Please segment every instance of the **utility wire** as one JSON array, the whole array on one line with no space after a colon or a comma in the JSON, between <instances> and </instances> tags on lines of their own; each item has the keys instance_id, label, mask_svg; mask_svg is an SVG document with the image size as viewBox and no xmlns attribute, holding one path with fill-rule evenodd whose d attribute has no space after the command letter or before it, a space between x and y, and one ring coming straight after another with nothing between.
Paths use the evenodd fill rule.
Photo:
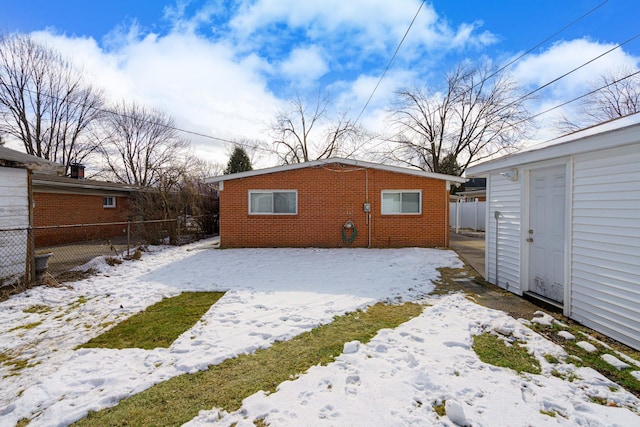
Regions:
<instances>
[{"instance_id":1,"label":"utility wire","mask_svg":"<svg viewBox=\"0 0 640 427\"><path fill-rule=\"evenodd\" d=\"M550 108L536 114L527 119L522 120L512 124L508 127L518 126L517 125L527 121L531 120L555 110L569 104L584 98L600 91L608 87L640 74L640 70L635 72L624 77L618 79L591 91L581 95Z\"/></svg>"},{"instance_id":2,"label":"utility wire","mask_svg":"<svg viewBox=\"0 0 640 427\"><path fill-rule=\"evenodd\" d=\"M401 47L425 3L425 0L422 1L412 20L398 45L395 50L392 56L383 72L379 78L373 90L365 104L357 117L354 122L354 126L359 121L362 115L367 108L379 86L385 76L387 72L390 68Z\"/></svg>"},{"instance_id":3,"label":"utility wire","mask_svg":"<svg viewBox=\"0 0 640 427\"><path fill-rule=\"evenodd\" d=\"M480 82L473 86L471 89L486 82L489 79L495 76L504 70L541 46L578 22L589 15L594 12L608 2L610 0L606 0L601 3L563 27L534 46L518 56L485 78Z\"/></svg>"},{"instance_id":4,"label":"utility wire","mask_svg":"<svg viewBox=\"0 0 640 427\"><path fill-rule=\"evenodd\" d=\"M230 144L242 146L251 149L261 150L269 153L273 153L273 151L263 147L246 144L238 141L234 141L185 129L159 122L143 119L142 121L146 123L183 133ZM48 93L35 91L35 90L27 88L21 88L12 84L8 84L6 85L36 95L42 95L55 100L69 102L78 106L86 108L89 108L102 113L115 115L130 119L140 120L139 118L109 109L90 106L81 102L70 100L65 100L55 95Z\"/></svg>"},{"instance_id":5,"label":"utility wire","mask_svg":"<svg viewBox=\"0 0 640 427\"><path fill-rule=\"evenodd\" d=\"M531 91L512 102L497 110L496 114L528 98L532 95L580 69L601 58L606 55L640 37L640 32L632 37L608 50L584 63L578 66L545 84Z\"/></svg>"},{"instance_id":6,"label":"utility wire","mask_svg":"<svg viewBox=\"0 0 640 427\"><path fill-rule=\"evenodd\" d=\"M485 83L486 81L495 76L527 55L532 52L589 15L607 3L610 0L605 0L579 17L575 19L537 44L515 58L471 87L470 90ZM421 4L403 37L369 97L367 101L354 122L355 125L357 123L368 106L379 86L382 80L386 74L395 58L408 33L422 8L424 4L424 0L423 0Z\"/></svg>"},{"instance_id":7,"label":"utility wire","mask_svg":"<svg viewBox=\"0 0 640 427\"><path fill-rule=\"evenodd\" d=\"M640 75L640 70L637 71L606 84L574 98L540 112L526 119L507 125L507 129L531 120L574 102L584 98L625 80ZM380 142L369 148L369 152L375 154L381 154L381 152L372 152L371 150L390 140L390 138L388 137ZM399 136L402 132L398 132L391 138ZM532 147L541 144L546 142L542 142L537 144L532 145Z\"/></svg>"}]
</instances>

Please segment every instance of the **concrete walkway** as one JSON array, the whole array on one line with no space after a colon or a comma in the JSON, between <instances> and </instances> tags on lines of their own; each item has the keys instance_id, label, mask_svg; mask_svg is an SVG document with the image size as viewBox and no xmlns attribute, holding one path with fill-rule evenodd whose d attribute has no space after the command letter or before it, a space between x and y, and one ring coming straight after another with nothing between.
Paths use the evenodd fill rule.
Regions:
<instances>
[{"instance_id":1,"label":"concrete walkway","mask_svg":"<svg viewBox=\"0 0 640 427\"><path fill-rule=\"evenodd\" d=\"M454 250L470 265L486 280L485 269L485 238L483 232L464 232L458 233L450 232L450 247Z\"/></svg>"}]
</instances>

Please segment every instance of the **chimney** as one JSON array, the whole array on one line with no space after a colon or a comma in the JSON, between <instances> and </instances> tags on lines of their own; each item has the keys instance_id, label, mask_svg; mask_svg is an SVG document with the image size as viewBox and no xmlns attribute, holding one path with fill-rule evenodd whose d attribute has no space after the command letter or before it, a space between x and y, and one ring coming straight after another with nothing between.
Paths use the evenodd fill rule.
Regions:
<instances>
[{"instance_id":1,"label":"chimney","mask_svg":"<svg viewBox=\"0 0 640 427\"><path fill-rule=\"evenodd\" d=\"M77 163L71 163L70 168L71 174L71 178L78 179L84 179L84 172L85 166L81 164Z\"/></svg>"}]
</instances>

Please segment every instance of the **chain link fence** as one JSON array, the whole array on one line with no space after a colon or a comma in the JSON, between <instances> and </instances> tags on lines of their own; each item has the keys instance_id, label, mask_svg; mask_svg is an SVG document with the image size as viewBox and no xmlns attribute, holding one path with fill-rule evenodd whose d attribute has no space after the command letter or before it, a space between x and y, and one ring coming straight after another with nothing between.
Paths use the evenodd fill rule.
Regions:
<instances>
[{"instance_id":1,"label":"chain link fence","mask_svg":"<svg viewBox=\"0 0 640 427\"><path fill-rule=\"evenodd\" d=\"M40 227L34 227L36 246L35 250L36 256L50 254L47 265L47 273L51 274L56 279L66 274L73 276L74 272L85 272L91 269L91 261L98 257L106 258L109 262L114 258L126 258L133 257L136 250L151 245L167 244L172 245L180 245L192 242L212 235L218 230L210 224L215 223L216 218L212 216L201 216L197 217L183 216L176 219L137 221ZM61 245L49 246L38 245L38 237L53 233L68 234L76 237L74 242Z\"/></svg>"},{"instance_id":2,"label":"chain link fence","mask_svg":"<svg viewBox=\"0 0 640 427\"><path fill-rule=\"evenodd\" d=\"M149 245L158 245L162 244L181 245L214 235L218 232L217 215L183 216L176 219L120 222L50 226L16 229L0 229L0 295L27 288L29 283L40 280L45 272L57 280L62 281L78 278L92 270L92 262L97 258L102 258L109 262L118 262L120 258L136 257L136 251ZM46 245L41 242L62 241L70 243L55 245Z\"/></svg>"},{"instance_id":3,"label":"chain link fence","mask_svg":"<svg viewBox=\"0 0 640 427\"><path fill-rule=\"evenodd\" d=\"M0 289L6 288L13 289L17 289L23 287L30 279L30 248L31 230L27 228L18 228L16 229L0 229Z\"/></svg>"}]
</instances>

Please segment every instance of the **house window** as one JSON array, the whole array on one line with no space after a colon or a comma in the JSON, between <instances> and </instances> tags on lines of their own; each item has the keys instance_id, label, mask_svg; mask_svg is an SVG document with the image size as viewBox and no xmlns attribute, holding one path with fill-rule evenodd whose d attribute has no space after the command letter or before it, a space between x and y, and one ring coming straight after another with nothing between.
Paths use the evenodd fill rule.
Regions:
<instances>
[{"instance_id":1,"label":"house window","mask_svg":"<svg viewBox=\"0 0 640 427\"><path fill-rule=\"evenodd\" d=\"M422 204L421 199L422 190L385 191L382 191L382 214L421 214L421 208Z\"/></svg>"},{"instance_id":2,"label":"house window","mask_svg":"<svg viewBox=\"0 0 640 427\"><path fill-rule=\"evenodd\" d=\"M263 214L270 214L293 215L297 214L297 191L293 190L286 191L249 191L249 213L258 215Z\"/></svg>"},{"instance_id":3,"label":"house window","mask_svg":"<svg viewBox=\"0 0 640 427\"><path fill-rule=\"evenodd\" d=\"M112 196L104 196L103 199L103 207L106 208L115 208L116 206L116 197Z\"/></svg>"}]
</instances>

